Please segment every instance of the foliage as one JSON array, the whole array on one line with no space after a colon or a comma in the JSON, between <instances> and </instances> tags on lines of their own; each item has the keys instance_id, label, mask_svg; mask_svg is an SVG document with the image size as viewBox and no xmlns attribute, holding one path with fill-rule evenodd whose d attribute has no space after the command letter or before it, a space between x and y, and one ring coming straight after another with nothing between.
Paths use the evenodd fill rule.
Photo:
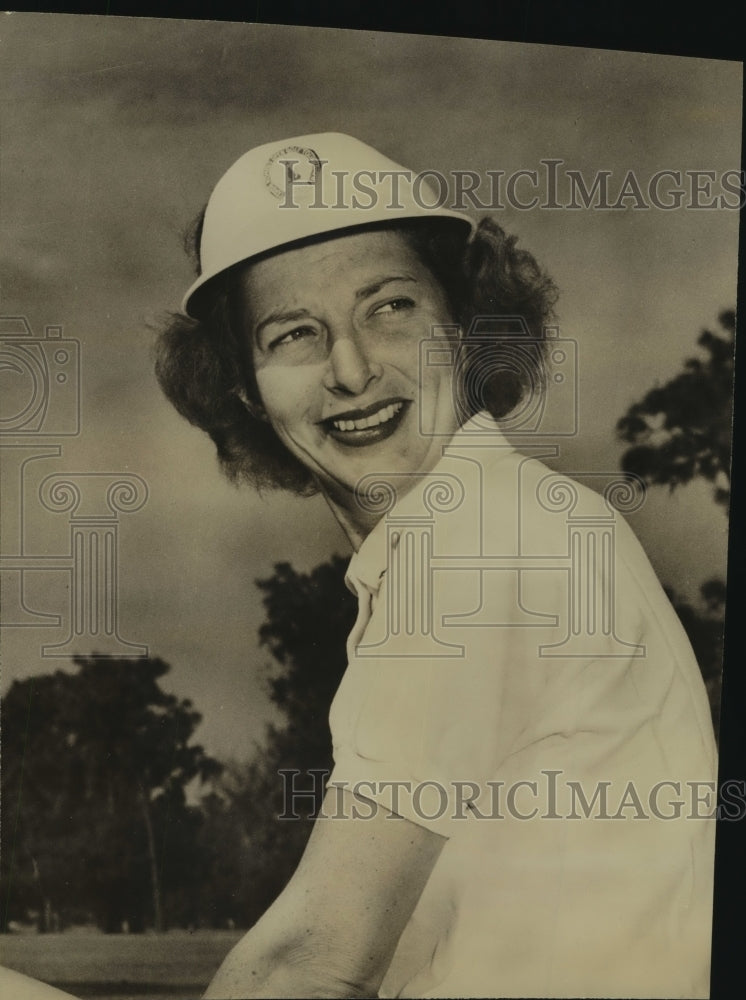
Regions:
<instances>
[{"instance_id":1,"label":"foliage","mask_svg":"<svg viewBox=\"0 0 746 1000\"><path fill-rule=\"evenodd\" d=\"M700 592L702 607L697 608L682 598L669 588L664 588L682 623L691 644L701 671L708 692L714 723L717 731L719 716L719 702L724 632L724 619L726 592L725 583L719 579L711 579L701 585Z\"/></svg>"},{"instance_id":2,"label":"foliage","mask_svg":"<svg viewBox=\"0 0 746 1000\"><path fill-rule=\"evenodd\" d=\"M185 788L192 780L216 778L221 766L190 740L201 717L191 704L163 691L158 682L170 669L161 659L105 659L94 656L74 658L77 673L56 672L13 682L2 704L2 790L6 821L3 857L4 912L2 924L37 913L40 929L47 929L53 914L63 924L91 915L107 931L120 930L125 920L133 931L143 930L147 922L160 929L168 909L164 904L182 882L193 852L198 814L186 804Z\"/></svg>"},{"instance_id":3,"label":"foliage","mask_svg":"<svg viewBox=\"0 0 746 1000\"><path fill-rule=\"evenodd\" d=\"M715 502L727 511L730 495L730 474L732 423L732 395L734 368L735 310L724 310L718 318L723 333L716 334L704 329L697 341L706 356L686 358L682 371L663 386L653 388L618 421L617 432L622 439L632 445L622 456L622 468L641 477L646 483L668 485L671 491L699 477L713 484ZM667 592L691 642L707 688L716 728L719 714L720 677L722 665L725 603L725 583L719 579L710 579L699 587L704 608L697 609L669 588Z\"/></svg>"},{"instance_id":4,"label":"foliage","mask_svg":"<svg viewBox=\"0 0 746 1000\"><path fill-rule=\"evenodd\" d=\"M732 419L732 393L734 364L735 312L727 309L718 316L723 334L716 334L704 329L697 342L706 354L704 358L690 357L684 361L684 370L664 385L652 389L638 402L633 404L618 422L617 431L621 439L633 445L622 456L622 469L639 475L648 484L667 484L671 490L700 476L713 484L715 501L727 508L729 496Z\"/></svg>"},{"instance_id":5,"label":"foliage","mask_svg":"<svg viewBox=\"0 0 746 1000\"><path fill-rule=\"evenodd\" d=\"M189 701L164 692L158 683L170 668L161 659L111 660L92 656L75 658L76 673L57 672L14 682L2 705L3 799L5 806L2 925L34 915L41 930L93 919L106 931L119 931L125 921L131 931L167 926L246 926L258 918L281 890L300 859L323 791L323 777L312 778L303 821L278 820L285 808L282 768L330 770L332 761L328 717L330 703L346 665L344 642L355 618L355 600L343 583L345 560L337 558L303 575L283 562L270 578L258 581L267 615L259 637L277 664L268 678L269 696L282 712L286 724L268 727L266 752L250 764L221 766L190 740L201 717ZM211 784L197 805L187 804L186 787L196 779ZM294 785L304 788L302 775Z\"/></svg>"},{"instance_id":6,"label":"foliage","mask_svg":"<svg viewBox=\"0 0 746 1000\"><path fill-rule=\"evenodd\" d=\"M285 715L285 725L268 727L267 746L260 758L243 767L235 765L227 769L221 785L226 802L224 814L213 817L212 823L227 823L231 815L241 829L242 848L238 864L240 889L234 896L232 918L242 926L257 919L280 892L296 868L312 827L308 819L318 811L323 793L323 775L331 770L332 758L328 716L330 705L346 666L345 640L356 618L356 601L344 584L346 560L336 557L307 574L298 573L287 563L278 563L272 577L258 581L267 617L260 630L260 640L284 670L269 678L270 698ZM280 819L289 805L284 794L292 779L294 789L308 792L295 809L301 820ZM283 780L282 769L304 772Z\"/></svg>"},{"instance_id":7,"label":"foliage","mask_svg":"<svg viewBox=\"0 0 746 1000\"><path fill-rule=\"evenodd\" d=\"M287 563L276 564L274 576L256 582L262 593L267 619L260 629L260 642L269 649L284 671L270 681L271 699L284 713L288 723L281 729L270 728L269 752L278 767L297 767L299 759L306 768L331 765L331 748L328 721L329 708L346 666L345 641L356 617L356 600L344 583L346 559L334 556L331 561L317 567L309 574L299 574Z\"/></svg>"}]
</instances>

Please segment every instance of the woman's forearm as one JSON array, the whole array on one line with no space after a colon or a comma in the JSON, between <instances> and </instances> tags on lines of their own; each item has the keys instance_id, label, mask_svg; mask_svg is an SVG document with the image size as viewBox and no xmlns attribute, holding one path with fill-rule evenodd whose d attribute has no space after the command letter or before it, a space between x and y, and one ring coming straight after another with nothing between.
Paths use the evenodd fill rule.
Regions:
<instances>
[{"instance_id":1,"label":"woman's forearm","mask_svg":"<svg viewBox=\"0 0 746 1000\"><path fill-rule=\"evenodd\" d=\"M347 819L316 823L297 871L281 894L253 928L235 945L212 980L205 995L208 1000L271 997L374 998L387 972L402 931L415 906L446 839L405 819L393 823L387 811L377 808L372 817L356 821L352 812L359 803L346 792ZM339 806L335 795L329 814Z\"/></svg>"},{"instance_id":2,"label":"woman's forearm","mask_svg":"<svg viewBox=\"0 0 746 1000\"><path fill-rule=\"evenodd\" d=\"M286 959L279 957L271 963L261 956L252 952L251 941L244 938L227 956L204 994L205 1000L257 1000L264 998L349 998L353 1000L369 1000L377 997L377 993L362 985L346 980L329 967L325 967L322 961L309 955L304 959L297 955Z\"/></svg>"},{"instance_id":3,"label":"woman's forearm","mask_svg":"<svg viewBox=\"0 0 746 1000\"><path fill-rule=\"evenodd\" d=\"M332 950L324 947L309 931L304 940L294 941L292 934L279 944L267 930L267 916L245 935L228 954L210 983L204 995L205 1000L252 1000L262 998L349 998L363 1000L377 997L377 993L370 986L341 973L333 964L329 956Z\"/></svg>"}]
</instances>

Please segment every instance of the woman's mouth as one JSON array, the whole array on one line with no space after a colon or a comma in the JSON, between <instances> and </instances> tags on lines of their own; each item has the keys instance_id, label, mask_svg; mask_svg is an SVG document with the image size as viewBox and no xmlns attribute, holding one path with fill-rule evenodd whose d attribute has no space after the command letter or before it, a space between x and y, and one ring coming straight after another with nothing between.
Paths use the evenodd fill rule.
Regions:
<instances>
[{"instance_id":1,"label":"woman's mouth","mask_svg":"<svg viewBox=\"0 0 746 1000\"><path fill-rule=\"evenodd\" d=\"M408 401L399 399L377 403L360 410L350 410L322 422L328 435L340 443L355 447L365 446L379 442L393 434L400 424L407 409Z\"/></svg>"}]
</instances>

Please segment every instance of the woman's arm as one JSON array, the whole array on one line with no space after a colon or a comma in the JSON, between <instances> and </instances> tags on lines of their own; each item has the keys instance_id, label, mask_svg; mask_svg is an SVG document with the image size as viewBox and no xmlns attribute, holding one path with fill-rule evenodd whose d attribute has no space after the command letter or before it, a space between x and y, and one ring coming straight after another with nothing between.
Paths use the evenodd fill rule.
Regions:
<instances>
[{"instance_id":1,"label":"woman's arm","mask_svg":"<svg viewBox=\"0 0 746 1000\"><path fill-rule=\"evenodd\" d=\"M0 994L5 998L11 997L15 1000L76 1000L73 995L51 986L13 970L2 967L0 971Z\"/></svg>"},{"instance_id":2,"label":"woman's arm","mask_svg":"<svg viewBox=\"0 0 746 1000\"><path fill-rule=\"evenodd\" d=\"M292 997L375 997L388 968L400 936L413 911L446 839L406 819L394 816L381 807L350 792L333 789L327 795L324 812L335 819L318 818L296 873L273 905L229 953L205 993L205 998Z\"/></svg>"}]
</instances>

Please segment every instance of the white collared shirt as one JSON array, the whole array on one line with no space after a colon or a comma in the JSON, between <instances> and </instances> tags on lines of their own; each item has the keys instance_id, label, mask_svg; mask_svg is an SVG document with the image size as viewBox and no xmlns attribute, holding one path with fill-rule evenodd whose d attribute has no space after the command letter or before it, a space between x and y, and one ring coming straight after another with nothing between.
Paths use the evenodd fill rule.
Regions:
<instances>
[{"instance_id":1,"label":"white collared shirt","mask_svg":"<svg viewBox=\"0 0 746 1000\"><path fill-rule=\"evenodd\" d=\"M714 840L713 810L716 757L706 693L687 638L634 535L606 498L512 448L484 413L459 429L435 467L381 519L350 562L347 579L359 598L360 613L348 643L349 664L329 714L336 765L329 784L353 789L399 815L449 838L402 938L381 989L381 997L524 996L708 996Z\"/></svg>"}]
</instances>

